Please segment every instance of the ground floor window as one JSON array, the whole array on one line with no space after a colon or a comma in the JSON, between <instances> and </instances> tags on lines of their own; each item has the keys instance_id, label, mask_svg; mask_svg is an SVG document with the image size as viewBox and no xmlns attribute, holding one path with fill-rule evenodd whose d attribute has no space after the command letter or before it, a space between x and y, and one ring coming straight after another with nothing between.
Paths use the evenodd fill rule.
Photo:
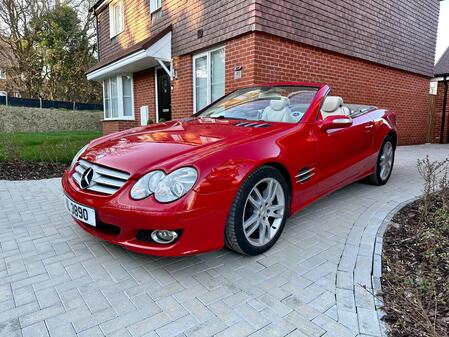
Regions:
<instances>
[{"instance_id":1,"label":"ground floor window","mask_svg":"<svg viewBox=\"0 0 449 337\"><path fill-rule=\"evenodd\" d=\"M193 80L194 92L194 111L196 112L212 102L223 96L225 92L225 51L223 46L206 52L195 55L193 59L193 70L194 76Z\"/></svg>"},{"instance_id":2,"label":"ground floor window","mask_svg":"<svg viewBox=\"0 0 449 337\"><path fill-rule=\"evenodd\" d=\"M133 80L131 75L119 75L107 79L103 81L104 99L104 113L105 119L134 119L133 87Z\"/></svg>"}]
</instances>

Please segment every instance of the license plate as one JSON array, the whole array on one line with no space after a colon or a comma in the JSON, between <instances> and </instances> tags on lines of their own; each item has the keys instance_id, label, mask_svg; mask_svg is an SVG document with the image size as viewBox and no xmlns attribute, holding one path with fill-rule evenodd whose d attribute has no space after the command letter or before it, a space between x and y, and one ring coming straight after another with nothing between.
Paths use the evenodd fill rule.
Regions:
<instances>
[{"instance_id":1,"label":"license plate","mask_svg":"<svg viewBox=\"0 0 449 337\"><path fill-rule=\"evenodd\" d=\"M87 224L92 226L96 226L96 221L95 210L93 209L77 203L73 201L65 195L65 206L69 213L75 218Z\"/></svg>"}]
</instances>

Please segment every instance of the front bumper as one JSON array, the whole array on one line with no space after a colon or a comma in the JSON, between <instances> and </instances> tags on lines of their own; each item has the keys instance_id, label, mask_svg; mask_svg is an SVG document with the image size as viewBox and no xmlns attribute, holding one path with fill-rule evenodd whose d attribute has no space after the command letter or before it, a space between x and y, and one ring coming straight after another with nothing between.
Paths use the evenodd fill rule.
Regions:
<instances>
[{"instance_id":1,"label":"front bumper","mask_svg":"<svg viewBox=\"0 0 449 337\"><path fill-rule=\"evenodd\" d=\"M146 254L164 256L178 256L198 253L220 249L224 244L224 229L230 207L235 195L236 190L230 190L204 194L191 191L185 196L173 203L163 204L159 203L151 196L143 200L137 201L130 199L129 193L134 181L128 181L118 192L111 196L106 196L83 190L78 187L70 177L70 173L66 171L62 179L63 192L73 200L81 204L96 209L97 227L90 226L74 219L84 230L101 239L121 246L131 251ZM172 244L166 245L138 240L136 236L139 231L157 229L175 230L181 232L179 239Z\"/></svg>"}]
</instances>

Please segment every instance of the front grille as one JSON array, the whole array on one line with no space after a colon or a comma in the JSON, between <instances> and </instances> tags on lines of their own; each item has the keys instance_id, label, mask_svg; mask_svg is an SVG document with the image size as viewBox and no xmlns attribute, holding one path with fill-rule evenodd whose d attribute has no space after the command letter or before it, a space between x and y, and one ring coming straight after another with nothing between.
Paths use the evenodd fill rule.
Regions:
<instances>
[{"instance_id":1,"label":"front grille","mask_svg":"<svg viewBox=\"0 0 449 337\"><path fill-rule=\"evenodd\" d=\"M75 171L73 175L73 179L81 188L81 180L85 171L92 167L93 171L93 175L91 180L87 187L84 188L84 189L108 195L111 195L118 191L128 180L131 174L125 172L92 163L82 159L78 161L78 162L75 168Z\"/></svg>"},{"instance_id":2,"label":"front grille","mask_svg":"<svg viewBox=\"0 0 449 337\"><path fill-rule=\"evenodd\" d=\"M107 235L111 237L117 237L120 233L120 227L114 225L108 224L98 221L95 227L89 226L87 225L89 229L99 233Z\"/></svg>"}]
</instances>

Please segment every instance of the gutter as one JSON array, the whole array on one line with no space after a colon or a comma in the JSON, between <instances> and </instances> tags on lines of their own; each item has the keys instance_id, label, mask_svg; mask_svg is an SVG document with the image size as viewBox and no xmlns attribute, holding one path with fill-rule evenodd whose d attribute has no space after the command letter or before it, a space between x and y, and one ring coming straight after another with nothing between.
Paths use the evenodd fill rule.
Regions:
<instances>
[{"instance_id":1,"label":"gutter","mask_svg":"<svg viewBox=\"0 0 449 337\"><path fill-rule=\"evenodd\" d=\"M102 4L105 0L99 0L93 4L92 7L89 8L89 12L95 12Z\"/></svg>"}]
</instances>

